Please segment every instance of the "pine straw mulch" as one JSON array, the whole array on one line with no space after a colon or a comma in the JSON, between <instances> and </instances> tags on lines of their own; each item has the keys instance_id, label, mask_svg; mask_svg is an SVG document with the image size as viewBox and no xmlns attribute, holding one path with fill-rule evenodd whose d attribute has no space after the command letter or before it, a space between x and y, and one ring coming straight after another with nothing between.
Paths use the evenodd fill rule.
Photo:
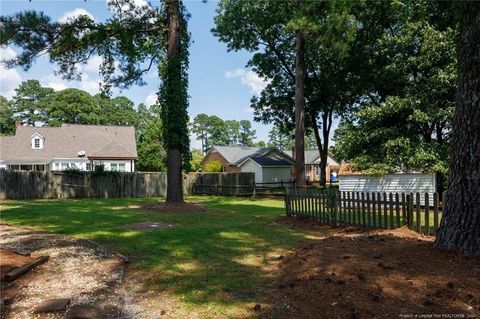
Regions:
<instances>
[{"instance_id":1,"label":"pine straw mulch","mask_svg":"<svg viewBox=\"0 0 480 319\"><path fill-rule=\"evenodd\" d=\"M349 227L345 229L337 228L335 234L327 236L315 241L304 242L291 254L282 259L278 266L276 279L258 316L262 318L434 318L480 318L480 260L432 249L433 238L423 236L406 228L391 230L370 230ZM291 226L312 229L326 226L317 226L312 222L282 218L281 222L287 223Z\"/></svg>"}]
</instances>

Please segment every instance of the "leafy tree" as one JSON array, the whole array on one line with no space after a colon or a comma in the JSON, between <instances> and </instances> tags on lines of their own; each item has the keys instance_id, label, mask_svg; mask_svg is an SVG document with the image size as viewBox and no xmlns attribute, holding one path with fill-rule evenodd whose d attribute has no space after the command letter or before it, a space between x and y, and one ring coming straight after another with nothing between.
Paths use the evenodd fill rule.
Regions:
<instances>
[{"instance_id":1,"label":"leafy tree","mask_svg":"<svg viewBox=\"0 0 480 319\"><path fill-rule=\"evenodd\" d=\"M254 142L252 146L255 147L267 147L267 143L265 141L261 140L260 141Z\"/></svg>"},{"instance_id":2,"label":"leafy tree","mask_svg":"<svg viewBox=\"0 0 480 319\"><path fill-rule=\"evenodd\" d=\"M8 99L3 96L0 95L0 135L12 135L15 131L15 122L13 109L11 103Z\"/></svg>"},{"instance_id":3,"label":"leafy tree","mask_svg":"<svg viewBox=\"0 0 480 319\"><path fill-rule=\"evenodd\" d=\"M237 121L235 120L224 120L214 115L210 116L206 114L202 113L196 116L192 122L191 127L192 132L194 133L197 139L201 141L202 145L202 150L205 154L213 145L228 146L252 146L256 133L252 128L250 121L246 120Z\"/></svg>"},{"instance_id":4,"label":"leafy tree","mask_svg":"<svg viewBox=\"0 0 480 319\"><path fill-rule=\"evenodd\" d=\"M238 121L234 120L225 120L224 122L226 141L226 145L238 145L240 142L240 137L241 139L240 132L240 124Z\"/></svg>"},{"instance_id":5,"label":"leafy tree","mask_svg":"<svg viewBox=\"0 0 480 319\"><path fill-rule=\"evenodd\" d=\"M205 166L204 172L221 172L222 170L223 164L219 161L209 161Z\"/></svg>"},{"instance_id":6,"label":"leafy tree","mask_svg":"<svg viewBox=\"0 0 480 319\"><path fill-rule=\"evenodd\" d=\"M348 55L338 53L347 50L350 41L348 36L339 36L337 41L331 41L330 34L350 34L347 23L338 23L348 19L343 17L347 9L340 5L343 1L325 2L315 1L302 4L298 7L295 1L282 1L282 9L278 11L278 2L273 0L260 2L252 0L224 0L219 2L215 19L216 26L213 32L222 42L226 42L229 50L239 50L244 49L255 53L247 65L262 77L269 79L269 83L259 97L252 97L251 106L254 110L255 120L264 123L277 123L289 131L299 124L297 143L301 146L296 148L299 153L298 164L303 162L304 133L301 124L304 115L306 129L315 132L315 139L321 154L322 171L324 182L328 148L328 144L333 116L342 113L348 102L346 79L348 71L345 67ZM305 102L305 112L295 106ZM298 81L305 76L303 85ZM298 170L299 176L302 169L299 164ZM318 134L318 129L322 129L322 135ZM298 114L294 114L294 109L298 109ZM299 84L296 90L295 82ZM303 86L304 92L299 91Z\"/></svg>"},{"instance_id":7,"label":"leafy tree","mask_svg":"<svg viewBox=\"0 0 480 319\"><path fill-rule=\"evenodd\" d=\"M98 94L94 96L94 100L100 112L99 116L99 120L100 124L108 125L129 126L137 126L138 116L137 112L134 108L134 104L131 100L124 96L120 96L112 98L103 94Z\"/></svg>"},{"instance_id":8,"label":"leafy tree","mask_svg":"<svg viewBox=\"0 0 480 319\"><path fill-rule=\"evenodd\" d=\"M362 85L355 109L351 115L343 120L335 135L335 152L339 158L347 161L358 169L373 173L381 174L398 171L417 171L446 173L449 159L449 144L451 132L451 121L454 107L456 76L455 40L457 36L455 20L451 18L452 9L435 2L410 1L400 7L390 6L383 15L386 19L388 28L367 41L360 37L358 41L359 53L368 52L375 63L369 66L362 65L360 69L354 69L358 77L357 85ZM376 17L363 13L357 18L364 24L371 25ZM370 5L366 13L378 14ZM377 9L385 9L383 1ZM375 74L376 79L371 79L371 74ZM402 14L398 16L398 9Z\"/></svg>"},{"instance_id":9,"label":"leafy tree","mask_svg":"<svg viewBox=\"0 0 480 319\"><path fill-rule=\"evenodd\" d=\"M96 105L92 96L86 92L78 89L71 88L52 93L46 101L47 108L46 111L49 126L60 126L64 123L73 124L100 124L100 108Z\"/></svg>"},{"instance_id":10,"label":"leafy tree","mask_svg":"<svg viewBox=\"0 0 480 319\"><path fill-rule=\"evenodd\" d=\"M118 0L110 3L116 8L114 16L102 22L97 22L85 15L63 22L54 22L46 15L33 11L24 11L11 16L0 16L0 45L14 44L22 50L17 58L7 61L8 66L21 66L28 70L40 54L49 53L50 61L58 64L60 73L67 79L79 78L78 65L86 62L96 54L102 58L100 72L104 79L103 91L109 93L111 86L126 88L134 84L144 85L143 75L153 67L158 66L161 83L159 94L162 111L162 128L163 142L168 154L167 165L168 169L167 202L183 201L182 186L182 163L188 167L190 156L189 150L188 121L187 76L189 36L187 29L185 9L179 0L162 0L159 10L147 6L137 7L132 0Z\"/></svg>"},{"instance_id":11,"label":"leafy tree","mask_svg":"<svg viewBox=\"0 0 480 319\"><path fill-rule=\"evenodd\" d=\"M201 113L196 116L193 121L191 125L191 129L192 133L196 135L197 140L200 140L202 145L202 151L204 154L208 151L211 146L209 142L209 131L208 133L209 127L209 117L207 114Z\"/></svg>"},{"instance_id":12,"label":"leafy tree","mask_svg":"<svg viewBox=\"0 0 480 319\"><path fill-rule=\"evenodd\" d=\"M479 100L480 92L480 40L480 2L465 2L461 4L462 14L459 42L458 63L458 87L455 113L453 121L452 154L452 159L449 170L448 190L446 194L446 203L441 222L440 228L437 233L435 244L437 248L451 250L480 257L480 215L479 211L480 203L480 145L480 104Z\"/></svg>"},{"instance_id":13,"label":"leafy tree","mask_svg":"<svg viewBox=\"0 0 480 319\"><path fill-rule=\"evenodd\" d=\"M281 127L279 124L275 123L269 133L269 141L268 145L271 146L275 147L281 150L290 150L294 146L293 137L292 133L290 132L285 133L285 132Z\"/></svg>"},{"instance_id":14,"label":"leafy tree","mask_svg":"<svg viewBox=\"0 0 480 319\"><path fill-rule=\"evenodd\" d=\"M153 119L147 123L144 132L140 136L137 144L138 158L136 164L136 168L141 171L165 171L166 167L166 153L163 147L161 139L161 131L162 133L161 121Z\"/></svg>"},{"instance_id":15,"label":"leafy tree","mask_svg":"<svg viewBox=\"0 0 480 319\"><path fill-rule=\"evenodd\" d=\"M255 143L253 141L256 137L256 132L252 127L250 121L246 120L242 120L236 123L238 123L238 129L239 135L238 144L241 146L251 146Z\"/></svg>"},{"instance_id":16,"label":"leafy tree","mask_svg":"<svg viewBox=\"0 0 480 319\"><path fill-rule=\"evenodd\" d=\"M35 80L28 80L22 82L19 87L15 89L16 93L13 99L12 104L15 113L18 114L18 119L30 126L43 125L46 123L46 99L55 92L50 88L45 88L40 85L39 81Z\"/></svg>"},{"instance_id":17,"label":"leafy tree","mask_svg":"<svg viewBox=\"0 0 480 319\"><path fill-rule=\"evenodd\" d=\"M201 167L201 165L200 164L203 158L203 151L199 149L192 149L191 154L192 152L192 158L190 162L190 171L192 172L196 172L200 171Z\"/></svg>"}]
</instances>

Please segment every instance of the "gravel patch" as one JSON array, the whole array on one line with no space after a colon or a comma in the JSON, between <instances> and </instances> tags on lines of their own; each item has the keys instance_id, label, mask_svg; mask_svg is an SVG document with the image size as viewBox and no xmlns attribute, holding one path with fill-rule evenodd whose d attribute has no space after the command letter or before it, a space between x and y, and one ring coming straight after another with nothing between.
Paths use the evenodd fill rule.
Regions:
<instances>
[{"instance_id":1,"label":"gravel patch","mask_svg":"<svg viewBox=\"0 0 480 319\"><path fill-rule=\"evenodd\" d=\"M2 314L2 318L64 318L64 312L44 314L34 314L33 309L47 299L66 298L71 299L71 306L82 304L87 305L95 305L101 308L108 304L108 313L112 313L112 318L125 317L122 310L123 300L122 296L115 292L114 287L121 282L124 271L124 260L100 245L89 242L85 240L71 238L64 236L31 230L3 224L0 227L0 245L4 248L30 252L33 257L48 255L49 260L15 281L13 285L2 292L2 297L8 300L5 310ZM112 312L112 307L117 310Z\"/></svg>"}]
</instances>

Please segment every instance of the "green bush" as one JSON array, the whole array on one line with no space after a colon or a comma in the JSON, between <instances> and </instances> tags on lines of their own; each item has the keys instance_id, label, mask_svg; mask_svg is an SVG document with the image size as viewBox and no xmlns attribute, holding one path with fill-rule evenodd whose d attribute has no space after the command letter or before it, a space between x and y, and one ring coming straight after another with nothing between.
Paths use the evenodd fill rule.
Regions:
<instances>
[{"instance_id":1,"label":"green bush","mask_svg":"<svg viewBox=\"0 0 480 319\"><path fill-rule=\"evenodd\" d=\"M209 161L205 166L204 172L222 172L222 170L223 164L219 161Z\"/></svg>"}]
</instances>

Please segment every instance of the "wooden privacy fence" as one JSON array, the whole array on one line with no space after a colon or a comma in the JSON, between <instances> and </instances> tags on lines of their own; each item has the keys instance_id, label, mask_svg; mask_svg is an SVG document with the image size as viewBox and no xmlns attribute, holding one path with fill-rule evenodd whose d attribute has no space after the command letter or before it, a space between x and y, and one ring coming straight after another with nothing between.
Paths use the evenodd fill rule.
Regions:
<instances>
[{"instance_id":1,"label":"wooden privacy fence","mask_svg":"<svg viewBox=\"0 0 480 319\"><path fill-rule=\"evenodd\" d=\"M166 173L162 172L109 173L101 174L70 174L62 172L22 171L14 171L0 170L0 199L47 199L70 198L98 198L121 197L157 197L166 195L167 183ZM183 192L188 195L193 194L240 195L244 192L250 192L255 187L254 174L240 172L236 173L192 173L183 175Z\"/></svg>"},{"instance_id":2,"label":"wooden privacy fence","mask_svg":"<svg viewBox=\"0 0 480 319\"><path fill-rule=\"evenodd\" d=\"M286 189L285 197L285 206L287 216L308 218L319 222L336 226L357 225L380 228L396 228L406 225L417 232L429 235L435 234L439 226L442 213L442 204L444 200L440 200L438 193L429 194L411 193L387 193L349 192L341 192L332 189L306 188L295 187Z\"/></svg>"},{"instance_id":3,"label":"wooden privacy fence","mask_svg":"<svg viewBox=\"0 0 480 319\"><path fill-rule=\"evenodd\" d=\"M125 197L153 197L164 196L166 193L166 173L159 172L151 173L125 173L98 175L91 174L79 175L74 175L58 172L26 171L8 171L2 170L0 173L0 199L48 199L71 198L102 198Z\"/></svg>"},{"instance_id":4,"label":"wooden privacy fence","mask_svg":"<svg viewBox=\"0 0 480 319\"><path fill-rule=\"evenodd\" d=\"M192 183L192 194L203 195L245 195L252 194L255 189L255 177L254 173L240 172L234 172L230 173L195 173L195 179Z\"/></svg>"}]
</instances>

